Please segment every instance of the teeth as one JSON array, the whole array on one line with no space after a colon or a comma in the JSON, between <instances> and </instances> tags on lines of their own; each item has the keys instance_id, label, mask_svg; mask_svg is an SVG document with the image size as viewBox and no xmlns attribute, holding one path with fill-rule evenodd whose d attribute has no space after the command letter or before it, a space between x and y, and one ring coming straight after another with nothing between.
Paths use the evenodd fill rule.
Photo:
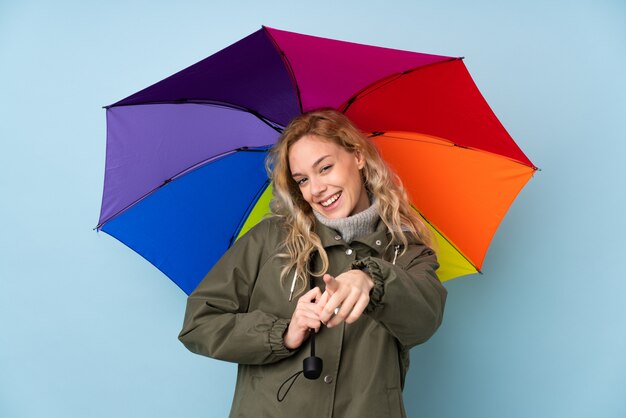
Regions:
<instances>
[{"instance_id":1,"label":"teeth","mask_svg":"<svg viewBox=\"0 0 626 418\"><path fill-rule=\"evenodd\" d=\"M319 203L324 207L326 207L332 204L333 203L339 198L340 194L341 193L338 193L334 195L327 200L323 202Z\"/></svg>"}]
</instances>

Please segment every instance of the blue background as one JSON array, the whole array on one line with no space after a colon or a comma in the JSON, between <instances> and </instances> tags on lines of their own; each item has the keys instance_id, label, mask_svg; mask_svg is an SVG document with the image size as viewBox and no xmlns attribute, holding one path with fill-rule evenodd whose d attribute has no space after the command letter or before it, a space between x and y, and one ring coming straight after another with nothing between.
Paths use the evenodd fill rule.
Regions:
<instances>
[{"instance_id":1,"label":"blue background","mask_svg":"<svg viewBox=\"0 0 626 418\"><path fill-rule=\"evenodd\" d=\"M465 63L500 120L535 164L541 169L517 198L493 239L482 274L448 282L449 297L444 325L433 339L412 351L412 365L404 395L410 417L626 417L626 332L624 216L626 205L623 168L626 132L626 7L622 1L418 1L231 2L183 2L175 7L165 1L1 1L0 5L0 417L203 417L228 415L235 379L235 365L191 355L178 341L186 296L154 267L109 236L92 230L99 216L105 156L105 112L101 108L190 65L266 25L280 29L407 50L466 57Z\"/></svg>"}]
</instances>

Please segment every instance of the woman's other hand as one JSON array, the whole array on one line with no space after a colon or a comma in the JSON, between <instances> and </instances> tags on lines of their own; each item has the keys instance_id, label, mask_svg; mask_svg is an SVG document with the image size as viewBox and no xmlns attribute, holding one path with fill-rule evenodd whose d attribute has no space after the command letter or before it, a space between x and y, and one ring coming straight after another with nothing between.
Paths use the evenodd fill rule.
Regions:
<instances>
[{"instance_id":1,"label":"woman's other hand","mask_svg":"<svg viewBox=\"0 0 626 418\"><path fill-rule=\"evenodd\" d=\"M373 281L368 274L360 270L350 270L341 274L335 278L329 274L325 274L323 278L326 285L326 289L323 295L319 298L318 304L322 309L320 316L320 320L330 328L339 324L343 321L350 324L358 320L370 301L370 292L374 285ZM338 312L332 317L338 307Z\"/></svg>"},{"instance_id":2,"label":"woman's other hand","mask_svg":"<svg viewBox=\"0 0 626 418\"><path fill-rule=\"evenodd\" d=\"M321 291L319 287L315 287L299 298L297 305L294 311L290 322L283 338L285 347L292 350L298 348L307 338L309 334L309 330L313 329L318 332L321 325L320 315L322 308L318 303L322 295Z\"/></svg>"}]
</instances>

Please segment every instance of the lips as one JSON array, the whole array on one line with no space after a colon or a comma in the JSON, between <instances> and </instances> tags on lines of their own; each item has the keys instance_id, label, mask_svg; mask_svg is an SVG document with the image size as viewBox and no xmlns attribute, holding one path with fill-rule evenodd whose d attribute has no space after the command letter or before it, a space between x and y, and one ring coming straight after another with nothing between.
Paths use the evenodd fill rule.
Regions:
<instances>
[{"instance_id":1,"label":"lips","mask_svg":"<svg viewBox=\"0 0 626 418\"><path fill-rule=\"evenodd\" d=\"M331 196L327 199L323 201L320 201L319 203L322 207L326 208L330 206L335 202L338 200L342 193L340 192L337 193Z\"/></svg>"}]
</instances>

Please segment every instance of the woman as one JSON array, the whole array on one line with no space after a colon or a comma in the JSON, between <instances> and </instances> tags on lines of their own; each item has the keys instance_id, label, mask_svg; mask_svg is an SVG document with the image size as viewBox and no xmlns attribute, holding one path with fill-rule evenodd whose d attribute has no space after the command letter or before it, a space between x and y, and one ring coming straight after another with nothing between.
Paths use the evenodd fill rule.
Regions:
<instances>
[{"instance_id":1,"label":"woman","mask_svg":"<svg viewBox=\"0 0 626 418\"><path fill-rule=\"evenodd\" d=\"M402 390L409 363L408 349L429 339L441 323L447 293L434 272L438 268L432 235L410 207L400 180L390 172L374 147L343 114L330 108L302 114L289 124L268 157L268 171L273 182L272 217L262 221L233 245L189 297L184 325L179 338L192 352L240 364L230 417L405 417ZM316 353L324 362L321 378L315 380L299 379L281 403L277 399L277 391L285 381L302 367L302 362L310 353L310 330L316 331Z\"/></svg>"}]
</instances>

